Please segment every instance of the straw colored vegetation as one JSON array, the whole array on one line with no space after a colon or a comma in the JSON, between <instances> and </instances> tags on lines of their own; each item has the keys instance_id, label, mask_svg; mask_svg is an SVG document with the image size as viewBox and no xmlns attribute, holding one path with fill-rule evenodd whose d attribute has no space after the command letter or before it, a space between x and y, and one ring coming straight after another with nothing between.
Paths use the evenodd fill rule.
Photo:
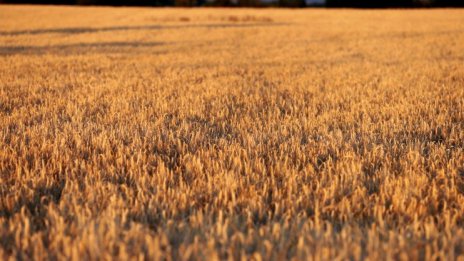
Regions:
<instances>
[{"instance_id":1,"label":"straw colored vegetation","mask_svg":"<svg viewBox=\"0 0 464 261\"><path fill-rule=\"evenodd\" d=\"M0 259L94 260L99 259L177 260L252 259L256 260L309 259L464 259L464 10L295 10L99 8L0 6Z\"/></svg>"}]
</instances>

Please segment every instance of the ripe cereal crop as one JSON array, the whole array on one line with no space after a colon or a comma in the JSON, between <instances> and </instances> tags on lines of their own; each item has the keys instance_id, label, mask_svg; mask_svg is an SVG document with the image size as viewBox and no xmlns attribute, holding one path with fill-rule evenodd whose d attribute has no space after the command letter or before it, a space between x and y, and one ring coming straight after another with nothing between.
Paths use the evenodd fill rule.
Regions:
<instances>
[{"instance_id":1,"label":"ripe cereal crop","mask_svg":"<svg viewBox=\"0 0 464 261\"><path fill-rule=\"evenodd\" d=\"M464 260L464 9L378 10L332 9L198 9L29 6L2 5L0 9L0 260L430 260Z\"/></svg>"}]
</instances>

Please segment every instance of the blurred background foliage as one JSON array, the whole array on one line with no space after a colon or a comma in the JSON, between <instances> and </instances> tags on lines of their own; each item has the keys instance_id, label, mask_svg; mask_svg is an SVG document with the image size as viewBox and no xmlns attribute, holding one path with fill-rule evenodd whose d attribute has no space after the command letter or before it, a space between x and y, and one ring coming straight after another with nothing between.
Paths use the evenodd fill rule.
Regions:
<instances>
[{"instance_id":1,"label":"blurred background foliage","mask_svg":"<svg viewBox=\"0 0 464 261\"><path fill-rule=\"evenodd\" d=\"M98 5L121 6L237 6L260 7L271 6L294 7L316 6L337 7L373 8L415 7L457 7L464 6L464 0L374 0L286 0L0 0L0 3L19 4L27 3L28 4L52 4L75 5Z\"/></svg>"}]
</instances>

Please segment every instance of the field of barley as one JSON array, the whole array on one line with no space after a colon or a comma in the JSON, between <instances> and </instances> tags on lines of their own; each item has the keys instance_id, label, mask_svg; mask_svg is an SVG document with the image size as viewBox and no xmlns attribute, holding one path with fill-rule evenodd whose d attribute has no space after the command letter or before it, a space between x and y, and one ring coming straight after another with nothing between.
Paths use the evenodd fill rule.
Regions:
<instances>
[{"instance_id":1,"label":"field of barley","mask_svg":"<svg viewBox=\"0 0 464 261\"><path fill-rule=\"evenodd\" d=\"M0 260L285 260L407 260L464 260L464 9L402 10L250 9L182 9L10 6L0 6Z\"/></svg>"}]
</instances>

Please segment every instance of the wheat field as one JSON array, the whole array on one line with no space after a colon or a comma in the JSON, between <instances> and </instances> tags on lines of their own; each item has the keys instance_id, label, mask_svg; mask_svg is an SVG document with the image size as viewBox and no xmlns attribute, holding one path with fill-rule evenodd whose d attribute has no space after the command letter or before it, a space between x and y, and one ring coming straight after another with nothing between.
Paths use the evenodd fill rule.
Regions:
<instances>
[{"instance_id":1,"label":"wheat field","mask_svg":"<svg viewBox=\"0 0 464 261\"><path fill-rule=\"evenodd\" d=\"M464 9L412 10L240 9L179 9L11 6L3 5L0 11L0 260L411 260L464 260Z\"/></svg>"}]
</instances>

